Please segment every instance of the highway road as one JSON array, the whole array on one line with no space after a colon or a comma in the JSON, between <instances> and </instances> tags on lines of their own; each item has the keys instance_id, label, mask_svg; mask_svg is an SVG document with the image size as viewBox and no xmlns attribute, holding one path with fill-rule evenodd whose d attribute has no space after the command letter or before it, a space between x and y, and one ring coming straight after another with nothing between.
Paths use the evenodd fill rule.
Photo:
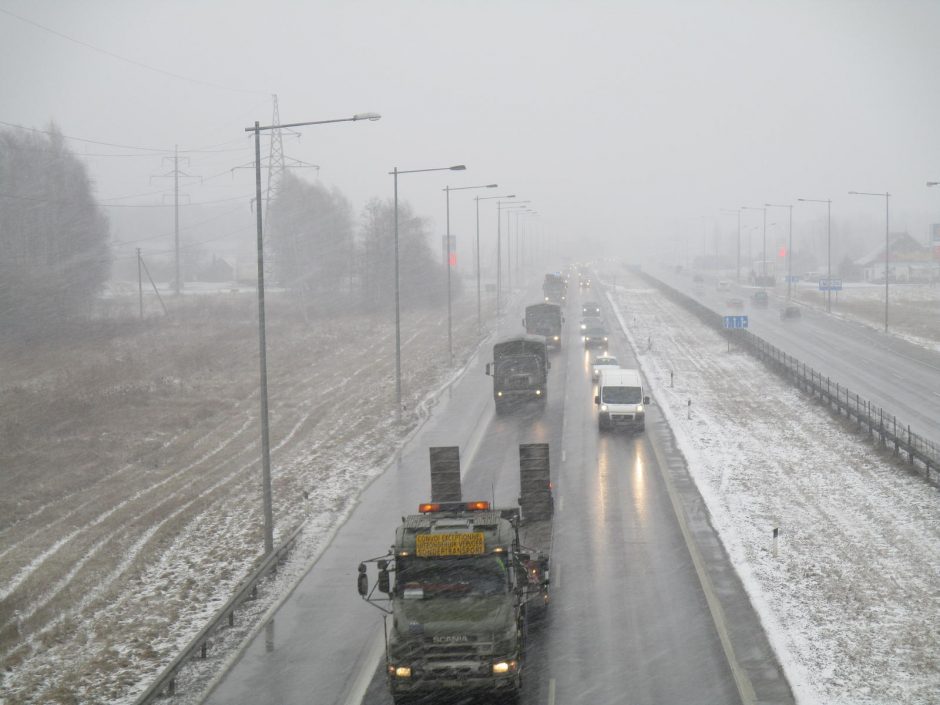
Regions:
<instances>
[{"instance_id":1,"label":"highway road","mask_svg":"<svg viewBox=\"0 0 940 705\"><path fill-rule=\"evenodd\" d=\"M697 288L691 278L656 269L654 276L724 315L748 314L750 331L813 368L826 377L895 415L915 432L940 445L940 352L921 347L877 329L806 307L801 307L802 318L781 321L779 311L786 301L781 297L772 297L770 306L764 310L751 305L750 296L757 288L733 285L730 292L718 292L713 278ZM729 310L725 302L732 297L745 299L744 310Z\"/></svg>"},{"instance_id":2,"label":"highway road","mask_svg":"<svg viewBox=\"0 0 940 705\"><path fill-rule=\"evenodd\" d=\"M276 614L273 623L254 638L205 702L349 705L392 703L384 681L382 613L360 600L355 586L358 561L385 554L402 515L413 511L430 496L428 446L460 445L464 499L495 499L497 504L514 505L519 492L518 444L529 442L550 442L556 505L555 541L552 562L552 602L547 617L530 632L522 702L528 704L670 704L793 703L793 696L738 579L711 527L704 506L653 400L644 435L598 433L589 365L578 334L579 296L575 289L568 306L565 345L553 358L546 409L532 407L500 418L494 415L491 383L482 370L491 353L484 347L417 435L404 448L398 461L364 491L358 506L313 567ZM615 335L610 349L626 367L635 364L623 336ZM521 312L505 317L512 324L521 318ZM602 292L594 291L590 298L603 302ZM428 703L455 702L434 697ZM506 328L502 335L522 332Z\"/></svg>"}]
</instances>

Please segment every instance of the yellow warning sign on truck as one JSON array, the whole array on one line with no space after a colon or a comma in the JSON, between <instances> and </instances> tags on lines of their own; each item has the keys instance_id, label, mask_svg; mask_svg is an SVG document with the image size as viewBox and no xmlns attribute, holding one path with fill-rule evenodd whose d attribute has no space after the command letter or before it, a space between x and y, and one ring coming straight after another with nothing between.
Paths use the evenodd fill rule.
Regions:
<instances>
[{"instance_id":1,"label":"yellow warning sign on truck","mask_svg":"<svg viewBox=\"0 0 940 705\"><path fill-rule=\"evenodd\" d=\"M416 552L418 557L438 557L476 555L485 553L484 534L480 532L445 534L417 534L416 539Z\"/></svg>"}]
</instances>

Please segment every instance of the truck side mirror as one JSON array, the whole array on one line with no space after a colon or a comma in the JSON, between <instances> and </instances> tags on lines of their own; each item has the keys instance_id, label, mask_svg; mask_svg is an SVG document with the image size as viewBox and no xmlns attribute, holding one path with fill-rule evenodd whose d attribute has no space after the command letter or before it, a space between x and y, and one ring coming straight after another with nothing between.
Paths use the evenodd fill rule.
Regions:
<instances>
[{"instance_id":1,"label":"truck side mirror","mask_svg":"<svg viewBox=\"0 0 940 705\"><path fill-rule=\"evenodd\" d=\"M390 582L389 573L387 569L383 569L379 571L378 578L378 589L382 592L388 594L390 593Z\"/></svg>"},{"instance_id":2,"label":"truck side mirror","mask_svg":"<svg viewBox=\"0 0 940 705\"><path fill-rule=\"evenodd\" d=\"M645 405L649 405L650 403L650 397L648 396L644 396L643 398L643 402Z\"/></svg>"},{"instance_id":3,"label":"truck side mirror","mask_svg":"<svg viewBox=\"0 0 940 705\"><path fill-rule=\"evenodd\" d=\"M487 363L485 367L485 374L488 376L492 375L491 374L491 363Z\"/></svg>"},{"instance_id":4,"label":"truck side mirror","mask_svg":"<svg viewBox=\"0 0 940 705\"><path fill-rule=\"evenodd\" d=\"M546 369L551 369L551 363L550 361L546 361Z\"/></svg>"},{"instance_id":5,"label":"truck side mirror","mask_svg":"<svg viewBox=\"0 0 940 705\"><path fill-rule=\"evenodd\" d=\"M600 404L600 397L599 395L595 395L594 399L594 403L596 404Z\"/></svg>"},{"instance_id":6,"label":"truck side mirror","mask_svg":"<svg viewBox=\"0 0 940 705\"><path fill-rule=\"evenodd\" d=\"M365 597L368 593L368 579L366 573L366 567L364 563L360 563L358 568L359 572L357 582L357 586L360 596Z\"/></svg>"}]
</instances>

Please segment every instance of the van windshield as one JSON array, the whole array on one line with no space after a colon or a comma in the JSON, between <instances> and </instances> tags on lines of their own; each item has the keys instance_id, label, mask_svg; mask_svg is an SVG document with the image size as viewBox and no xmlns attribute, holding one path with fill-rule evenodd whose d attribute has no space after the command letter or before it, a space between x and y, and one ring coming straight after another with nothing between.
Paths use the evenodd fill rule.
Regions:
<instances>
[{"instance_id":1,"label":"van windshield","mask_svg":"<svg viewBox=\"0 0 940 705\"><path fill-rule=\"evenodd\" d=\"M641 389L638 387L612 386L604 386L602 392L602 402L609 404L639 404L641 401Z\"/></svg>"}]
</instances>

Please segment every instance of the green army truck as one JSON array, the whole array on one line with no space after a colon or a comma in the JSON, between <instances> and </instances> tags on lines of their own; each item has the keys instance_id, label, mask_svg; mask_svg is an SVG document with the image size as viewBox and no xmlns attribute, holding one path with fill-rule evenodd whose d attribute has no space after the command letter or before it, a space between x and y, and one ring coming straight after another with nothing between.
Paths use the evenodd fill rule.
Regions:
<instances>
[{"instance_id":1,"label":"green army truck","mask_svg":"<svg viewBox=\"0 0 940 705\"><path fill-rule=\"evenodd\" d=\"M432 501L419 506L419 513L403 517L389 554L359 564L358 590L361 596L387 613L385 620L387 681L395 704L411 703L431 696L484 696L517 704L521 691L530 621L548 606L553 509L548 444L520 445L521 496L517 507L493 508L485 501L463 501L460 495L458 448L431 448ZM370 588L366 563L377 563L378 579Z\"/></svg>"}]
</instances>

